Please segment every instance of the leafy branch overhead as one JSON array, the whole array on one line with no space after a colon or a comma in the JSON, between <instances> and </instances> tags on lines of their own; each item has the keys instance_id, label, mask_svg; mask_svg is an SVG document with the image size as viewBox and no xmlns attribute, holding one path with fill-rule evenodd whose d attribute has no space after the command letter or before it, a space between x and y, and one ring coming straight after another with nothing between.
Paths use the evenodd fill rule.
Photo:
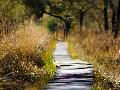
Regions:
<instances>
[{"instance_id":1,"label":"leafy branch overhead","mask_svg":"<svg viewBox=\"0 0 120 90\"><path fill-rule=\"evenodd\" d=\"M40 19L44 14L47 14L54 17L59 19L63 21L65 24L66 25L67 25L69 21L69 23L68 27L65 28L71 27L72 22L74 21L71 21L76 19L78 21L79 25L80 32L82 32L82 28L85 23L89 23L94 24L94 22L97 22L101 30L103 30L103 29L107 32L110 27L111 24L112 26L112 31L114 34L114 36L117 36L118 32L119 25L120 21L119 19L120 15L120 9L119 11L120 6L119 2L120 2L119 0L16 0L18 1L14 0L13 1L9 0L11 2L17 2L17 4L23 5L23 9L27 7L27 9L23 11L27 12L31 12L28 14L29 16L35 14L36 18L36 19ZM17 19L15 20L18 21L20 20L18 19L22 16L24 16L24 13L20 16L15 14ZM16 14L18 10L18 9L20 10L19 6L15 12ZM66 29L68 33L70 31ZM102 27L100 26L104 26L104 28ZM21 12L23 12L22 10ZM111 23L110 21L111 19ZM26 11L27 10L29 11Z\"/></svg>"}]
</instances>

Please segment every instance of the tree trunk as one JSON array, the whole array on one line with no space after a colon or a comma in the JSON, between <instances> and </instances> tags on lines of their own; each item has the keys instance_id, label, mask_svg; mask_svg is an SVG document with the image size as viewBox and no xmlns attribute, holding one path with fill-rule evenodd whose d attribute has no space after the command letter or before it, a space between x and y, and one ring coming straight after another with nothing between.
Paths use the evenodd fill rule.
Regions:
<instances>
[{"instance_id":1,"label":"tree trunk","mask_svg":"<svg viewBox=\"0 0 120 90\"><path fill-rule=\"evenodd\" d=\"M59 37L58 39L59 34L58 36L59 32L57 28L56 33L56 38L58 41Z\"/></svg>"},{"instance_id":2,"label":"tree trunk","mask_svg":"<svg viewBox=\"0 0 120 90\"><path fill-rule=\"evenodd\" d=\"M80 34L82 31L82 29L84 18L85 13L84 13L81 9L79 13L79 17L80 29Z\"/></svg>"},{"instance_id":3,"label":"tree trunk","mask_svg":"<svg viewBox=\"0 0 120 90\"><path fill-rule=\"evenodd\" d=\"M120 0L119 1L118 6L119 7L115 8L115 5L114 5L112 0L110 0L110 6L112 10L112 31L114 34L115 39L118 35L118 33L120 25Z\"/></svg>"},{"instance_id":4,"label":"tree trunk","mask_svg":"<svg viewBox=\"0 0 120 90\"><path fill-rule=\"evenodd\" d=\"M72 21L71 20L68 20L66 21L65 22L64 34L64 40L66 40L71 27L71 23Z\"/></svg>"},{"instance_id":5,"label":"tree trunk","mask_svg":"<svg viewBox=\"0 0 120 90\"><path fill-rule=\"evenodd\" d=\"M116 14L115 10L112 10L112 32L115 33L116 32L115 28L116 20Z\"/></svg>"},{"instance_id":6,"label":"tree trunk","mask_svg":"<svg viewBox=\"0 0 120 90\"><path fill-rule=\"evenodd\" d=\"M104 0L104 27L105 31L108 31L109 27L108 22L108 1L106 0Z\"/></svg>"},{"instance_id":7,"label":"tree trunk","mask_svg":"<svg viewBox=\"0 0 120 90\"><path fill-rule=\"evenodd\" d=\"M119 32L120 26L120 0L119 1L117 11L116 17L117 15L116 19L117 18L115 26L115 33L114 37L117 37Z\"/></svg>"},{"instance_id":8,"label":"tree trunk","mask_svg":"<svg viewBox=\"0 0 120 90\"><path fill-rule=\"evenodd\" d=\"M115 30L116 18L116 10L112 0L110 0L110 7L112 11L112 16L111 21L112 19L112 31L115 36L116 30Z\"/></svg>"},{"instance_id":9,"label":"tree trunk","mask_svg":"<svg viewBox=\"0 0 120 90\"><path fill-rule=\"evenodd\" d=\"M100 29L100 33L103 31L100 23L99 19L100 18L96 19L96 23L97 22Z\"/></svg>"},{"instance_id":10,"label":"tree trunk","mask_svg":"<svg viewBox=\"0 0 120 90\"><path fill-rule=\"evenodd\" d=\"M120 25L120 0L119 1L117 12L117 21Z\"/></svg>"}]
</instances>

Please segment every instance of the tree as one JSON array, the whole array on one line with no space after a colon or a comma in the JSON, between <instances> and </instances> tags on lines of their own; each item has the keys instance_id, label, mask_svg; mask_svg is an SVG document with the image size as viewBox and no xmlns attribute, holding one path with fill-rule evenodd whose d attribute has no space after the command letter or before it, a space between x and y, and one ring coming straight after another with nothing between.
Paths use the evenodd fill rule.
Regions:
<instances>
[{"instance_id":1,"label":"tree","mask_svg":"<svg viewBox=\"0 0 120 90\"><path fill-rule=\"evenodd\" d=\"M120 0L116 0L116 2L115 2L112 0L110 0L110 7L112 11L112 32L114 33L114 37L117 37L120 23Z\"/></svg>"},{"instance_id":2,"label":"tree","mask_svg":"<svg viewBox=\"0 0 120 90\"><path fill-rule=\"evenodd\" d=\"M108 31L109 27L108 22L108 0L104 0L104 27L105 31Z\"/></svg>"},{"instance_id":3,"label":"tree","mask_svg":"<svg viewBox=\"0 0 120 90\"><path fill-rule=\"evenodd\" d=\"M13 29L14 31L14 29L16 25L17 24L18 24L25 21L31 14L30 9L25 6L20 0L0 0L0 36L3 35L9 34Z\"/></svg>"},{"instance_id":4,"label":"tree","mask_svg":"<svg viewBox=\"0 0 120 90\"><path fill-rule=\"evenodd\" d=\"M69 18L65 20L65 24L64 33L64 39L67 39L68 34L70 31L72 20L72 18L68 17Z\"/></svg>"},{"instance_id":5,"label":"tree","mask_svg":"<svg viewBox=\"0 0 120 90\"><path fill-rule=\"evenodd\" d=\"M71 27L72 19L72 17L70 8L71 4L70 6L71 3L66 1L58 0L49 0L47 3L48 6L45 12L44 10L44 13L48 14L63 21L65 25L64 30L64 39L66 39Z\"/></svg>"},{"instance_id":6,"label":"tree","mask_svg":"<svg viewBox=\"0 0 120 90\"><path fill-rule=\"evenodd\" d=\"M95 4L96 0L73 0L73 10L72 10L74 13L74 17L75 15L76 19L77 17L80 25L80 32L82 32L82 28L85 15L87 15L88 12L96 6Z\"/></svg>"},{"instance_id":7,"label":"tree","mask_svg":"<svg viewBox=\"0 0 120 90\"><path fill-rule=\"evenodd\" d=\"M115 38L118 34L118 32L120 28L120 0L118 2L117 15L117 19L116 28L115 32L116 30L116 33Z\"/></svg>"},{"instance_id":8,"label":"tree","mask_svg":"<svg viewBox=\"0 0 120 90\"><path fill-rule=\"evenodd\" d=\"M47 22L47 26L49 30L53 35L54 39L55 37L55 33L57 30L58 23L56 19L51 19ZM57 38L58 38L58 37L57 36Z\"/></svg>"},{"instance_id":9,"label":"tree","mask_svg":"<svg viewBox=\"0 0 120 90\"><path fill-rule=\"evenodd\" d=\"M23 3L27 6L31 8L33 13L35 14L36 19L38 19L43 16L44 11L43 13L44 9L45 11L47 1L45 0L22 0Z\"/></svg>"}]
</instances>

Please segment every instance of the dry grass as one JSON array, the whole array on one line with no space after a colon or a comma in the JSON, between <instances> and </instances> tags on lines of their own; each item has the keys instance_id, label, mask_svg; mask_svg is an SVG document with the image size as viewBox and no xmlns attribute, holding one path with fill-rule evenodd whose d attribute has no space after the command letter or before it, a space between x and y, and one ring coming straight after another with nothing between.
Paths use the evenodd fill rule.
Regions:
<instances>
[{"instance_id":1,"label":"dry grass","mask_svg":"<svg viewBox=\"0 0 120 90\"><path fill-rule=\"evenodd\" d=\"M31 21L30 20L28 24L28 22L23 25L21 25L17 31L13 33L8 36L6 36L3 38L2 38L0 46L1 50L0 48L0 54L4 56L4 54L6 54L10 52L13 52L17 50L21 50L19 51L23 53L28 53L32 52L35 48L36 46L36 48L45 42L46 42L47 38L48 38L48 34L46 30L43 29L45 28L37 26ZM3 51L3 55L2 53Z\"/></svg>"},{"instance_id":2,"label":"dry grass","mask_svg":"<svg viewBox=\"0 0 120 90\"><path fill-rule=\"evenodd\" d=\"M75 49L74 46L74 44L70 43L68 43L69 48L68 49L69 54L70 54L73 59L77 59L78 58L78 54Z\"/></svg>"},{"instance_id":3,"label":"dry grass","mask_svg":"<svg viewBox=\"0 0 120 90\"><path fill-rule=\"evenodd\" d=\"M115 39L114 39L112 34L110 33L112 32L102 32L100 33L96 31L93 29L84 31L83 30L82 34L78 33L72 33L70 36L69 41L72 42L76 51L79 55L79 57L84 59L88 59L90 63L92 63L96 70L97 70L103 74L103 76L107 77L108 78L112 81L116 83L117 84L119 84L120 80L120 52L119 54L120 46L120 37L119 37Z\"/></svg>"},{"instance_id":4,"label":"dry grass","mask_svg":"<svg viewBox=\"0 0 120 90\"><path fill-rule=\"evenodd\" d=\"M25 82L29 84L33 83L42 78L47 74L51 77L55 68L52 64L52 56L44 47L47 43L51 37L48 34L46 30L42 27L35 24L32 20L28 20L23 24L18 27L17 31L12 33L8 35L4 35L4 36L5 37L1 38L0 45L0 81L1 81L0 85L1 85L8 88L12 85L12 83L17 83L16 86L18 83L23 83L22 87L26 86ZM15 86L14 88L16 88ZM13 85L14 86L14 84Z\"/></svg>"},{"instance_id":5,"label":"dry grass","mask_svg":"<svg viewBox=\"0 0 120 90\"><path fill-rule=\"evenodd\" d=\"M5 34L7 34L14 30L16 28L16 24L17 25L23 22L32 16L32 14L31 9L27 7L21 2L17 0L0 0L0 11L1 9L0 14L0 35Z\"/></svg>"}]
</instances>

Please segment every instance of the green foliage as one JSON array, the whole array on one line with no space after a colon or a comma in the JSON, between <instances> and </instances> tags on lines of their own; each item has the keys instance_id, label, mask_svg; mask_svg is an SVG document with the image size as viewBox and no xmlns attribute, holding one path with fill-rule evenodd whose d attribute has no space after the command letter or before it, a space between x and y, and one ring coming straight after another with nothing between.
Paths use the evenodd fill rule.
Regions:
<instances>
[{"instance_id":1,"label":"green foliage","mask_svg":"<svg viewBox=\"0 0 120 90\"><path fill-rule=\"evenodd\" d=\"M37 19L43 16L43 11L45 10L46 4L46 0L22 0L23 3L27 6L31 8L33 12L36 16Z\"/></svg>"},{"instance_id":2,"label":"green foliage","mask_svg":"<svg viewBox=\"0 0 120 90\"><path fill-rule=\"evenodd\" d=\"M16 0L10 1L12 0L0 0L0 11L1 9L0 16L0 20L3 21L7 21L5 20L9 21L10 20L11 21L12 20L16 22L18 22L24 20L24 18L27 18L25 17L29 15L29 11L28 13L29 9L27 8L26 7L22 2Z\"/></svg>"},{"instance_id":3,"label":"green foliage","mask_svg":"<svg viewBox=\"0 0 120 90\"><path fill-rule=\"evenodd\" d=\"M51 13L59 16L63 19L66 20L70 17L72 17L72 12L73 12L71 8L72 7L70 3L71 2L64 0L66 1L60 0L49 0L47 4L47 6L46 10Z\"/></svg>"},{"instance_id":4,"label":"green foliage","mask_svg":"<svg viewBox=\"0 0 120 90\"><path fill-rule=\"evenodd\" d=\"M18 0L0 0L0 35L4 36L5 35L9 33L14 30L15 30L14 27L15 29L17 25L23 22L31 16L31 9L27 7L21 2Z\"/></svg>"},{"instance_id":5,"label":"green foliage","mask_svg":"<svg viewBox=\"0 0 120 90\"><path fill-rule=\"evenodd\" d=\"M47 4L49 8L48 7L49 12L51 12L55 14L61 14L65 9L66 8L64 3L63 3L59 0L48 0Z\"/></svg>"},{"instance_id":6,"label":"green foliage","mask_svg":"<svg viewBox=\"0 0 120 90\"><path fill-rule=\"evenodd\" d=\"M49 45L45 48L47 48L47 50L43 50L40 54L39 52L40 56L42 56L42 58L45 62L44 61L45 65L41 68L45 70L43 71L46 72L45 74L40 81L39 81L33 85L31 85L33 86L26 89L27 90L32 90L30 89L34 90L38 90L38 89L42 90L46 84L47 84L50 79L52 79L56 70L56 67L53 63L53 57L52 53L54 48L55 48L56 42L56 40L52 39L49 41Z\"/></svg>"},{"instance_id":7,"label":"green foliage","mask_svg":"<svg viewBox=\"0 0 120 90\"><path fill-rule=\"evenodd\" d=\"M58 23L56 19L51 19L47 22L47 26L50 32L55 32L56 28Z\"/></svg>"}]
</instances>

